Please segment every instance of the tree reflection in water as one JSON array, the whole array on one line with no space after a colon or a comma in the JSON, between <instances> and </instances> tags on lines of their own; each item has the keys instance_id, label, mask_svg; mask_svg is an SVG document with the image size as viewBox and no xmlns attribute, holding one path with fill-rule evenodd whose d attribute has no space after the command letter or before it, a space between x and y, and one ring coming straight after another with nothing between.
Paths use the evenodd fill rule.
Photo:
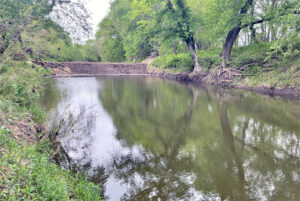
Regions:
<instances>
[{"instance_id":1,"label":"tree reflection in water","mask_svg":"<svg viewBox=\"0 0 300 201\"><path fill-rule=\"evenodd\" d=\"M115 143L103 145L108 149L114 147L104 162L100 162L102 154L95 157L96 148L95 137L106 131L103 126L95 129L91 125L102 123L98 118L88 122L92 136L84 148L92 155L86 155L76 159L75 165L80 164L77 168L88 170L93 181L105 185L108 180L114 180L124 188L120 200L292 200L297 200L300 196L300 145L299 141L300 129L300 107L298 103L257 95L247 92L237 92L212 88L205 88L148 78L100 78L97 80L98 90L90 92L98 94L99 100L97 107L104 108L112 118L115 129L109 132ZM85 133L80 133L81 137L85 137ZM68 151L68 142L64 146Z\"/></svg>"}]
</instances>

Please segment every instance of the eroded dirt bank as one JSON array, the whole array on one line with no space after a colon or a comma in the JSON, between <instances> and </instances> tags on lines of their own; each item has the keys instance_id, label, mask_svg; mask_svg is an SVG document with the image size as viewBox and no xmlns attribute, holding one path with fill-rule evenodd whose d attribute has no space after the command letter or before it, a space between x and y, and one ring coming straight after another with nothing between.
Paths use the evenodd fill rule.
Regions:
<instances>
[{"instance_id":1,"label":"eroded dirt bank","mask_svg":"<svg viewBox=\"0 0 300 201\"><path fill-rule=\"evenodd\" d=\"M219 70L208 72L204 71L196 74L180 73L173 73L159 70L156 68L147 68L147 64L141 63L118 63L86 62L41 62L33 61L34 64L40 65L46 68L51 68L54 76L86 76L109 75L120 75L124 74L133 75L133 74L140 75L149 75L155 77L183 82L192 82L196 84L210 84L222 87L229 88L233 88L246 90L268 95L281 96L285 98L294 99L300 99L300 89L294 88L279 88L264 86L243 86L239 84L239 80L243 79L242 75L238 72L232 69L226 69L225 71Z\"/></svg>"},{"instance_id":2,"label":"eroded dirt bank","mask_svg":"<svg viewBox=\"0 0 300 201\"><path fill-rule=\"evenodd\" d=\"M264 86L244 86L239 84L239 80L244 79L237 71L231 69L227 69L224 71L218 70L211 72L201 72L196 74L178 73L171 73L157 70L153 68L148 70L151 76L160 77L158 78L174 80L182 82L192 82L196 84L209 84L224 88L230 88L250 91L266 95L274 96L278 96L289 99L300 99L300 89L291 87L281 88L272 87Z\"/></svg>"}]
</instances>

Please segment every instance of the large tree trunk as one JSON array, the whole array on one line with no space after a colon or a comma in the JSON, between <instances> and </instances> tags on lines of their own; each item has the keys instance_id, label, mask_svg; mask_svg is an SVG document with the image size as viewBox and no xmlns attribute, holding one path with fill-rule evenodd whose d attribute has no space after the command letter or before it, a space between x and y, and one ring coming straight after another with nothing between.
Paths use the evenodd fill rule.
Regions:
<instances>
[{"instance_id":1,"label":"large tree trunk","mask_svg":"<svg viewBox=\"0 0 300 201\"><path fill-rule=\"evenodd\" d=\"M231 55L231 51L233 46L235 42L237 37L238 37L239 33L241 30L240 26L236 27L230 30L226 38L226 40L223 47L222 55L222 59L225 60L229 60Z\"/></svg>"},{"instance_id":2,"label":"large tree trunk","mask_svg":"<svg viewBox=\"0 0 300 201\"><path fill-rule=\"evenodd\" d=\"M193 39L189 40L186 41L190 54L192 55L192 56L194 60L194 66L193 73L199 73L201 71L198 60L198 56L195 49L195 43Z\"/></svg>"},{"instance_id":3,"label":"large tree trunk","mask_svg":"<svg viewBox=\"0 0 300 201\"><path fill-rule=\"evenodd\" d=\"M236 27L232 28L227 35L226 39L221 56L222 56L223 62L225 62L230 59L232 47L233 47L234 43L240 32L242 28L241 27L242 23L240 19ZM245 3L245 4L241 9L238 15L242 16L241 17L247 13L250 7L253 4L254 0L247 0ZM238 0L236 1L236 5L238 5L240 1ZM225 63L223 63L223 68L225 67Z\"/></svg>"}]
</instances>

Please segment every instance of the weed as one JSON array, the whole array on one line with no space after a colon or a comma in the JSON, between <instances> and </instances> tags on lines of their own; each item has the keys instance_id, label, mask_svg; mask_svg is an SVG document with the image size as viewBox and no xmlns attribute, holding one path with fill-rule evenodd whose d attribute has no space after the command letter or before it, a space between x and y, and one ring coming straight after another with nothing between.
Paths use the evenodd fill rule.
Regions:
<instances>
[{"instance_id":1,"label":"weed","mask_svg":"<svg viewBox=\"0 0 300 201\"><path fill-rule=\"evenodd\" d=\"M172 68L179 68L182 70L187 71L191 71L193 67L194 63L192 56L188 53L182 53L184 54L180 54L174 55L176 54L161 56L154 60L150 65L159 68L163 69Z\"/></svg>"},{"instance_id":2,"label":"weed","mask_svg":"<svg viewBox=\"0 0 300 201\"><path fill-rule=\"evenodd\" d=\"M74 174L65 170L49 161L50 157L53 152L50 148L50 143L47 139L36 144L29 144L16 136L14 131L10 131L3 126L0 129L0 190L0 200L96 200L100 200L100 187L87 181L87 178L80 174ZM0 121L1 125L11 125L18 121L23 121L32 115L34 120L40 124L44 122L45 118L44 112L40 107L36 105L39 95L43 90L42 79L42 75L46 73L44 69L37 66L33 67L31 63L27 62L18 62L8 61L4 67L6 70L0 74ZM20 135L27 135L21 132ZM29 124L31 122L25 121Z\"/></svg>"},{"instance_id":3,"label":"weed","mask_svg":"<svg viewBox=\"0 0 300 201\"><path fill-rule=\"evenodd\" d=\"M7 150L0 160L0 168L1 172L6 174L0 174L0 178L2 189L0 187L0 199L7 200L86 200L100 200L100 190L98 186L88 182L84 176L80 174L75 175L69 171L65 171L58 166L49 162L49 150L48 142L45 141L34 146L22 145L16 142L16 140L12 138L9 131L4 128L0 128L0 148Z\"/></svg>"},{"instance_id":4,"label":"weed","mask_svg":"<svg viewBox=\"0 0 300 201\"><path fill-rule=\"evenodd\" d=\"M30 110L32 115L33 115L33 120L38 123L41 124L43 124L44 123L46 118L45 113L42 109L42 108L34 104L35 105L32 105Z\"/></svg>"}]
</instances>

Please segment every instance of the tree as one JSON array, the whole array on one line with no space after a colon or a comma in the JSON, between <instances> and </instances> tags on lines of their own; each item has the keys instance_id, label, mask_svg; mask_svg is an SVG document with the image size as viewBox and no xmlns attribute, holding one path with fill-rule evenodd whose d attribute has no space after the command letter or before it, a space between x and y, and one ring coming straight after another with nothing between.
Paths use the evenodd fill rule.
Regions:
<instances>
[{"instance_id":1,"label":"tree","mask_svg":"<svg viewBox=\"0 0 300 201\"><path fill-rule=\"evenodd\" d=\"M124 61L125 59L125 51L123 45L123 39L119 32L114 25L113 20L108 15L99 25L100 30L97 33L97 39L100 43L100 56L103 61L118 62Z\"/></svg>"},{"instance_id":2,"label":"tree","mask_svg":"<svg viewBox=\"0 0 300 201\"><path fill-rule=\"evenodd\" d=\"M36 1L32 0L3 0L0 4L0 36L1 34L0 50L1 60L0 69L9 59L13 59L19 51L19 47L24 51L29 51L23 45L22 34L34 20L42 19L51 12L53 8L56 4L62 3L66 3L69 1L53 0L49 1L45 0L40 0Z\"/></svg>"},{"instance_id":3,"label":"tree","mask_svg":"<svg viewBox=\"0 0 300 201\"><path fill-rule=\"evenodd\" d=\"M262 15L259 16L259 19L253 19L253 17L255 10L255 3L260 2L257 0L258 1L252 0L246 0L236 16L236 21L233 26L227 34L225 42L223 46L223 48L221 56L223 60L227 60L230 59L232 47L236 40L241 30L245 28L250 27L252 34L253 38L255 35L254 28L253 30L254 25L259 24L273 20L279 17L285 16L291 14L298 14L300 13L299 8L299 1L288 0L284 1L276 7L274 5L274 0L273 3L268 10L264 11ZM248 12L251 8L251 12L250 15L252 16L249 21L244 22ZM241 1L237 1L235 2L239 2Z\"/></svg>"},{"instance_id":4,"label":"tree","mask_svg":"<svg viewBox=\"0 0 300 201\"><path fill-rule=\"evenodd\" d=\"M194 34L191 27L191 21L190 12L185 3L184 0L177 0L176 3L178 7L178 11L176 10L175 10L174 6L171 1L172 0L168 0L168 8L173 16L180 16L179 21L178 19L177 25L179 29L177 34L179 34L179 37L183 39L185 42L192 56L193 56L195 65L194 66L194 72L198 72L200 71L200 67L198 61L198 57L196 51L196 45L194 37ZM175 12L177 11L178 13Z\"/></svg>"},{"instance_id":5,"label":"tree","mask_svg":"<svg viewBox=\"0 0 300 201\"><path fill-rule=\"evenodd\" d=\"M198 61L198 57L196 51L196 44L194 36L193 25L192 21L191 12L187 5L185 0L178 0L174 1L168 0L161 1L153 0L151 2L153 7L159 9L155 10L154 19L155 20L151 27L152 31L148 34L156 35L160 35L163 37L163 41L171 37L178 37L185 42L188 49L190 53L194 59L194 72L200 72L200 67ZM137 23L143 24L144 19L140 19Z\"/></svg>"},{"instance_id":6,"label":"tree","mask_svg":"<svg viewBox=\"0 0 300 201\"><path fill-rule=\"evenodd\" d=\"M232 28L228 33L223 47L222 54L222 59L227 60L230 58L232 48L234 43L242 28L241 26L242 24L242 20L244 16L248 12L249 8L253 5L254 0L246 0L245 4L243 6L240 10L237 16L238 17L237 24L237 25Z\"/></svg>"}]
</instances>

